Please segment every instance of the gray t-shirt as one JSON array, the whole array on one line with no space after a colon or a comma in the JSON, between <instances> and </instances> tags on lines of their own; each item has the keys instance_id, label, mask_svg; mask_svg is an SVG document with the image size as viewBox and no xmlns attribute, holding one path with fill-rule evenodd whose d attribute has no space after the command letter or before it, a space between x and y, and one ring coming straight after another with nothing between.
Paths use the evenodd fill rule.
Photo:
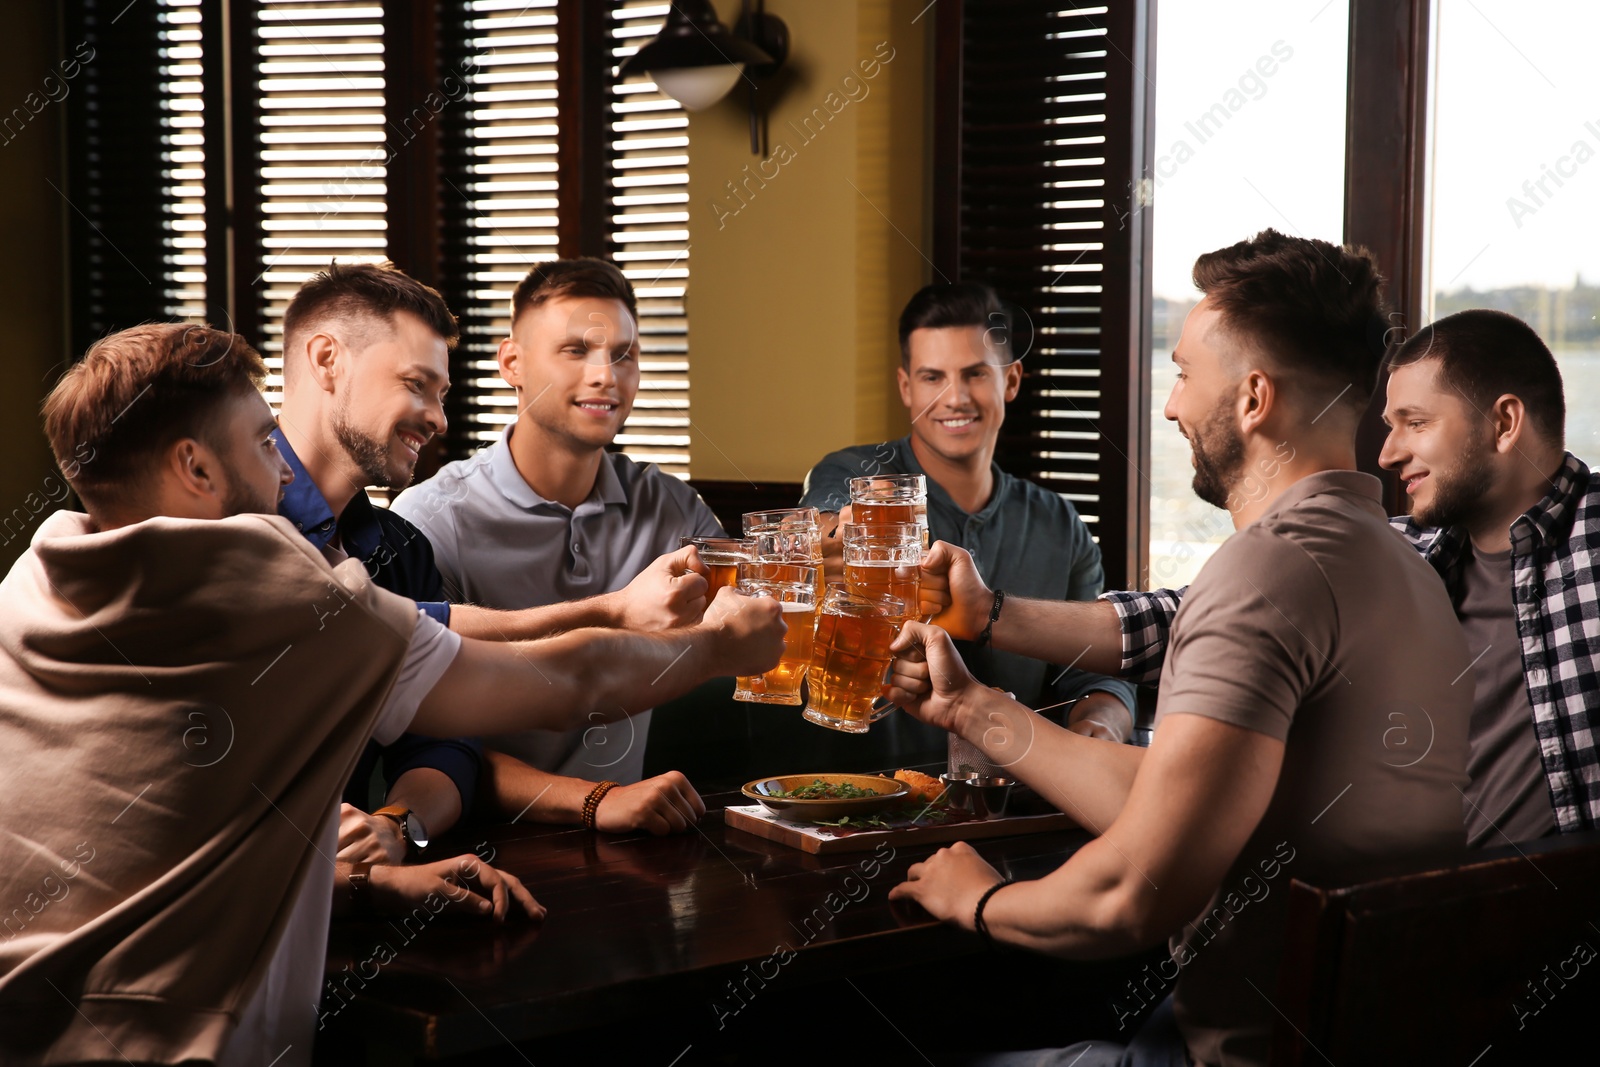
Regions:
<instances>
[{"instance_id":1,"label":"gray t-shirt","mask_svg":"<svg viewBox=\"0 0 1600 1067\"><path fill-rule=\"evenodd\" d=\"M1513 603L1511 553L1481 553L1469 544L1464 552L1461 599L1456 610L1473 659L1474 693L1465 813L1469 846L1489 847L1533 840L1557 832L1554 810L1543 770L1525 678Z\"/></svg>"},{"instance_id":2,"label":"gray t-shirt","mask_svg":"<svg viewBox=\"0 0 1600 1067\"><path fill-rule=\"evenodd\" d=\"M1290 878L1332 884L1373 874L1392 864L1450 860L1464 849L1460 788L1465 785L1471 692L1453 684L1471 662L1442 581L1385 521L1377 479L1352 471L1325 471L1304 478L1284 491L1263 516L1225 541L1190 586L1176 616L1161 679L1155 745L1169 716L1194 713L1266 734L1284 743L1282 767L1269 806L1204 912L1172 941L1179 968L1175 1012L1194 1061L1204 1064L1264 1063L1275 1015L1265 996L1275 990Z\"/></svg>"},{"instance_id":3,"label":"gray t-shirt","mask_svg":"<svg viewBox=\"0 0 1600 1067\"><path fill-rule=\"evenodd\" d=\"M594 596L623 588L661 554L675 550L682 535L720 535L723 531L716 517L691 486L650 464L640 464L617 452L604 455L590 496L574 509L536 494L517 469L508 446L514 423L498 441L468 458L445 465L432 479L408 489L394 501L393 510L420 528L430 540L449 600L512 611ZM604 778L630 784L641 777L650 714L645 714L565 732L539 731L491 739L490 745L545 771L587 779Z\"/></svg>"}]
</instances>

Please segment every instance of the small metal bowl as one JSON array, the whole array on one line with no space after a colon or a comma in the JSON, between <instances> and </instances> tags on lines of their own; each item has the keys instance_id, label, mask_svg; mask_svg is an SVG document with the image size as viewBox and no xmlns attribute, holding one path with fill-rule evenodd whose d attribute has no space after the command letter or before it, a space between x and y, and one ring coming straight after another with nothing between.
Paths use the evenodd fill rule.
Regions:
<instances>
[{"instance_id":1,"label":"small metal bowl","mask_svg":"<svg viewBox=\"0 0 1600 1067\"><path fill-rule=\"evenodd\" d=\"M953 774L941 774L941 782L945 785L944 802L948 807L985 819L1003 815L1014 783L1013 779L972 774Z\"/></svg>"}]
</instances>

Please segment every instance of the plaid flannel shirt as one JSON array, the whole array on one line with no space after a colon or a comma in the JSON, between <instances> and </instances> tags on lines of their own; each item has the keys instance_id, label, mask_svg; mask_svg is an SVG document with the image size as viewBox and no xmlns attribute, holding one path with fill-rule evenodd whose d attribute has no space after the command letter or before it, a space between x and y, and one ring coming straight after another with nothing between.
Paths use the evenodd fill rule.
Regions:
<instances>
[{"instance_id":1,"label":"plaid flannel shirt","mask_svg":"<svg viewBox=\"0 0 1600 1067\"><path fill-rule=\"evenodd\" d=\"M1600 500L1600 483L1593 482L1588 466L1568 452L1545 497L1511 524L1513 595L1525 680L1549 791L1559 829L1564 832L1600 828L1600 743L1596 730L1600 701ZM1101 595L1115 607L1122 625L1122 676L1153 685L1159 678L1172 622L1184 591L1164 589L1147 592L1114 592ZM1389 521L1442 577L1454 603L1460 604L1467 538L1463 528L1423 528L1403 515Z\"/></svg>"}]
</instances>

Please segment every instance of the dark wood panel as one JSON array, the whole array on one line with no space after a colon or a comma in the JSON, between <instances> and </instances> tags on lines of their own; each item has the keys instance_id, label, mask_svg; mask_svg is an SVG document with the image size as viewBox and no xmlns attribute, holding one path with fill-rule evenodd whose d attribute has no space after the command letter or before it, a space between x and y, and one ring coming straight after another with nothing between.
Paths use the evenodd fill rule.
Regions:
<instances>
[{"instance_id":1,"label":"dark wood panel","mask_svg":"<svg viewBox=\"0 0 1600 1067\"><path fill-rule=\"evenodd\" d=\"M690 483L700 494L728 532L737 535L742 529L742 515L747 512L792 507L797 506L802 494L802 484L789 482L753 482L730 480L691 479Z\"/></svg>"},{"instance_id":2,"label":"dark wood panel","mask_svg":"<svg viewBox=\"0 0 1600 1067\"><path fill-rule=\"evenodd\" d=\"M1274 1033L1272 1063L1289 1067L1331 1062L1371 1064L1564 1062L1566 1053L1590 1040L1587 1008L1600 988L1600 974L1583 964L1599 941L1589 913L1600 892L1600 833L1584 833L1478 852L1456 868L1415 870L1357 886L1290 884L1290 913L1275 1002L1284 1016ZM1574 958L1579 944L1588 952Z\"/></svg>"},{"instance_id":3,"label":"dark wood panel","mask_svg":"<svg viewBox=\"0 0 1600 1067\"><path fill-rule=\"evenodd\" d=\"M607 255L605 217L609 201L606 114L611 58L606 38L607 20L613 3L590 0L562 0L558 6L559 72L557 105L561 118L558 136L560 218L558 224L559 253L564 257Z\"/></svg>"},{"instance_id":4,"label":"dark wood panel","mask_svg":"<svg viewBox=\"0 0 1600 1067\"><path fill-rule=\"evenodd\" d=\"M1344 228L1344 242L1372 250L1386 279L1387 300L1399 317L1390 321L1405 328L1390 336L1408 334L1423 325L1424 294L1426 139L1430 0L1350 0ZM1386 432L1380 419L1382 383L1357 433L1358 466L1384 482L1386 504L1391 515L1406 510L1398 479L1376 463Z\"/></svg>"},{"instance_id":5,"label":"dark wood panel","mask_svg":"<svg viewBox=\"0 0 1600 1067\"><path fill-rule=\"evenodd\" d=\"M708 1006L731 999L727 986L785 945L795 957L782 966L785 988L955 957L982 950L977 937L931 920L920 908L887 901L887 890L935 846L892 848L863 870L874 855L813 856L724 827L715 812L704 819L698 832L660 838L603 835L579 829L519 825L481 828L466 845L524 880L550 910L544 925L422 922L403 933L398 921L336 923L330 938L328 974L335 983L370 964L373 944L390 944L397 954L371 981L350 982L350 996L324 999L323 1010L340 1007L331 1021L337 1030L381 1036L386 1043L421 1056L448 1056L601 1024L616 1026L662 1003L694 1005L695 1017L680 1023L686 1044L701 1030L716 1030L717 1016ZM1037 878L1055 868L1087 839L1080 830L985 841L984 855L1016 877ZM740 798L727 794L706 798L713 811Z\"/></svg>"},{"instance_id":6,"label":"dark wood panel","mask_svg":"<svg viewBox=\"0 0 1600 1067\"><path fill-rule=\"evenodd\" d=\"M440 105L448 99L440 90L439 13L437 4L397 0L383 0L385 112L388 157L385 198L388 255L404 272L436 288L442 278L441 183L439 160Z\"/></svg>"}]
</instances>

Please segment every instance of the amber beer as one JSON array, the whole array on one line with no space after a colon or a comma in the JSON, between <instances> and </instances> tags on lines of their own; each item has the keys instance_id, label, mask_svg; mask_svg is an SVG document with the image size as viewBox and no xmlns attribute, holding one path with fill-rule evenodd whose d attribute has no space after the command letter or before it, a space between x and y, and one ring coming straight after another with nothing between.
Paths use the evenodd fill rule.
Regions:
<instances>
[{"instance_id":1,"label":"amber beer","mask_svg":"<svg viewBox=\"0 0 1600 1067\"><path fill-rule=\"evenodd\" d=\"M740 701L798 706L802 703L800 687L812 659L816 612L814 571L813 567L745 561L737 565L737 591L743 595L772 597L780 602L786 629L783 653L777 666L762 675L738 678L733 698Z\"/></svg>"},{"instance_id":2,"label":"amber beer","mask_svg":"<svg viewBox=\"0 0 1600 1067\"><path fill-rule=\"evenodd\" d=\"M906 605L906 618L917 617L920 606L920 568L923 546L921 529L913 523L865 524L852 522L842 527L844 571L849 591L869 596L892 596Z\"/></svg>"},{"instance_id":3,"label":"amber beer","mask_svg":"<svg viewBox=\"0 0 1600 1067\"><path fill-rule=\"evenodd\" d=\"M902 602L893 598L871 598L852 593L837 585L830 586L818 619L814 650L808 675L809 701L803 717L810 722L842 732L867 733L874 718L873 702L881 695L883 682L892 657L890 646L895 637L897 621L906 610Z\"/></svg>"},{"instance_id":4,"label":"amber beer","mask_svg":"<svg viewBox=\"0 0 1600 1067\"><path fill-rule=\"evenodd\" d=\"M896 620L897 624L909 617L914 617L920 602L920 568L888 562L846 562L845 567L846 586L850 592L870 597L892 597L907 605L907 615Z\"/></svg>"},{"instance_id":5,"label":"amber beer","mask_svg":"<svg viewBox=\"0 0 1600 1067\"><path fill-rule=\"evenodd\" d=\"M743 518L744 535L752 542L753 558L760 561L800 564L814 567L816 572L816 595L819 605L826 591L819 511L815 508L803 507L744 513Z\"/></svg>"},{"instance_id":6,"label":"amber beer","mask_svg":"<svg viewBox=\"0 0 1600 1067\"><path fill-rule=\"evenodd\" d=\"M922 475L875 475L850 479L849 485L852 522L860 524L916 523L920 528L922 545L925 549L930 546L927 506L926 478Z\"/></svg>"},{"instance_id":7,"label":"amber beer","mask_svg":"<svg viewBox=\"0 0 1600 1067\"><path fill-rule=\"evenodd\" d=\"M694 545L698 550L701 560L710 571L708 597L713 597L719 588L736 586L738 563L751 560L754 553L753 541L737 538L728 538L683 536L680 540L680 547Z\"/></svg>"}]
</instances>

